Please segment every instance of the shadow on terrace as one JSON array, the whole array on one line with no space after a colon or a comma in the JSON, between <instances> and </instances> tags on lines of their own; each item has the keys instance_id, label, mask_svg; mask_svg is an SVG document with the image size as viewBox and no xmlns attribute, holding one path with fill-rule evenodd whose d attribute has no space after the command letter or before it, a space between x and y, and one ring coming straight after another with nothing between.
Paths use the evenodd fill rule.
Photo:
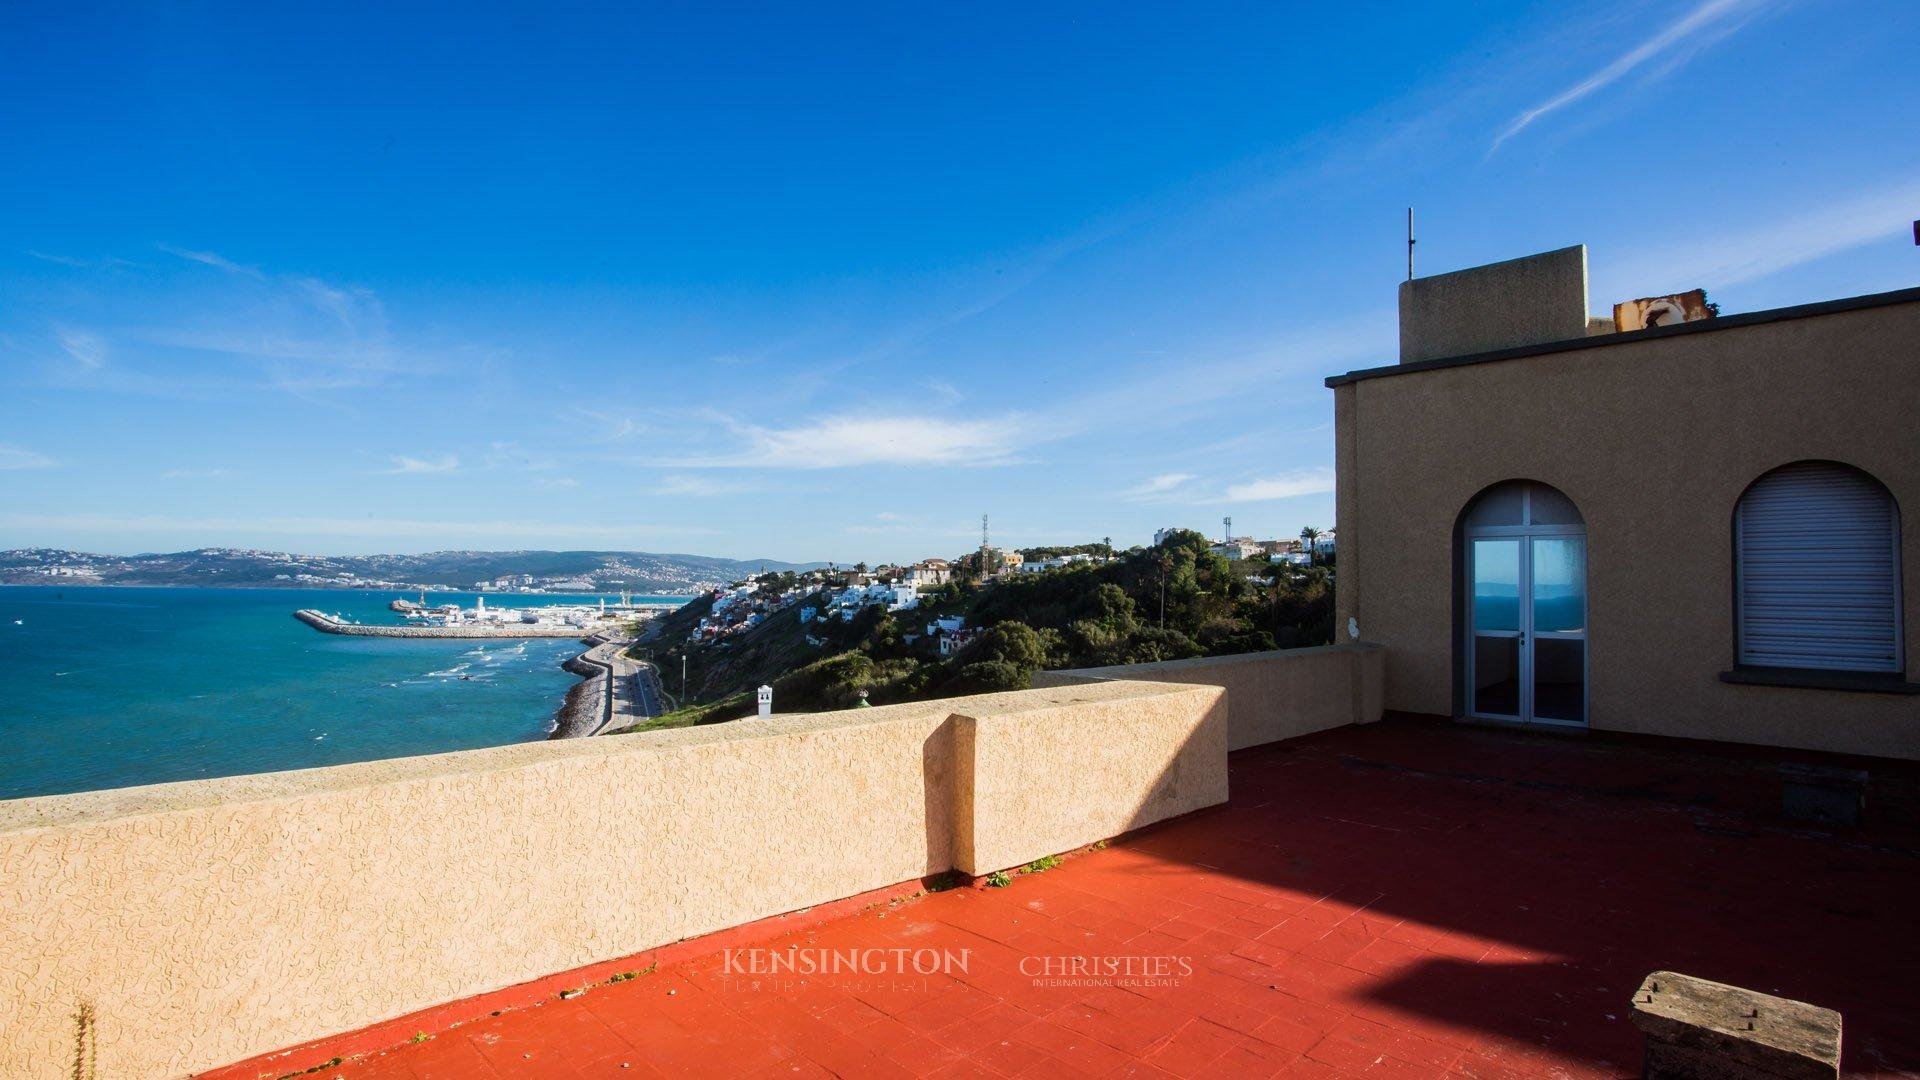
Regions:
<instances>
[{"instance_id":1,"label":"shadow on terrace","mask_svg":"<svg viewBox=\"0 0 1920 1080\"><path fill-rule=\"evenodd\" d=\"M1628 997L1646 974L1662 967L1831 1007L1846 1015L1845 1071L1859 1075L1920 1067L1920 1046L1911 1017L1920 997L1910 977L1920 956L1914 936L1893 931L1920 883L1920 831L1913 826L1913 773L1876 762L1875 822L1861 831L1832 834L1779 819L1778 752L1714 745L1561 738L1400 718L1243 751L1231 760L1232 803L1142 831L1103 865L1088 864L1077 887L1116 898L1126 892L1218 912L1215 896L1238 902L1232 923L1186 941L1208 946L1210 969L1268 986L1289 1000L1278 1029L1318 1062L1353 1071L1389 1064L1478 1075L1639 1075L1639 1037L1627 1018Z\"/></svg>"}]
</instances>

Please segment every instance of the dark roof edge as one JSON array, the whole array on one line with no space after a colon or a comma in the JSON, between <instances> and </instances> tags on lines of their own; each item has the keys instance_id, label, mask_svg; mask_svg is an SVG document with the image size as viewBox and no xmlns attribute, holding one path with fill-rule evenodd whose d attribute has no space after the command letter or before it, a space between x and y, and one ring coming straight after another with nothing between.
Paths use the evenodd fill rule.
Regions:
<instances>
[{"instance_id":1,"label":"dark roof edge","mask_svg":"<svg viewBox=\"0 0 1920 1080\"><path fill-rule=\"evenodd\" d=\"M1590 348L1598 348L1688 334L1716 331L1920 301L1920 287L1745 313L1635 331L1611 333L1465 355L1354 370L1325 378L1325 386L1332 388L1383 377L1530 357Z\"/></svg>"}]
</instances>

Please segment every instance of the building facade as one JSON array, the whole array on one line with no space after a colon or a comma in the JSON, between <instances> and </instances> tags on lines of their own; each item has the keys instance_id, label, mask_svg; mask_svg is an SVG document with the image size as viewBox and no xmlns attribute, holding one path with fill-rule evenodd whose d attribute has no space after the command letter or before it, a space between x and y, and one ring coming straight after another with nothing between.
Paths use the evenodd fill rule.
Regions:
<instances>
[{"instance_id":1,"label":"building facade","mask_svg":"<svg viewBox=\"0 0 1920 1080\"><path fill-rule=\"evenodd\" d=\"M1417 360L1335 376L1340 545L1336 619L1341 634L1386 646L1386 708L1497 722L1643 733L1920 759L1920 594L1912 574L1920 554L1920 289L1620 333L1596 325L1580 337L1546 342L1508 341L1499 350L1458 356L1430 339L1401 350ZM1585 292L1585 250L1576 275L1560 274L1552 288ZM1433 325L1436 309L1467 326L1471 311L1446 312L1427 302L1423 316ZM1524 291L1500 299L1509 314L1533 301Z\"/></svg>"}]
</instances>

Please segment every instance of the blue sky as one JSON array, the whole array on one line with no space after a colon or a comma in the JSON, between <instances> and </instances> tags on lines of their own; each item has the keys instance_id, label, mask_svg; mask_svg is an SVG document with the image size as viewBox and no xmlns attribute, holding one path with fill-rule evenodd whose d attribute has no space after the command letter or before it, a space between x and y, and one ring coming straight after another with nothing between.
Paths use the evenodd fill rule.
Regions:
<instances>
[{"instance_id":1,"label":"blue sky","mask_svg":"<svg viewBox=\"0 0 1920 1080\"><path fill-rule=\"evenodd\" d=\"M47 545L120 552L237 544L316 553L583 546L849 562L956 553L976 542L983 511L1007 544L1146 539L1162 524L1280 536L1333 524L1330 373L1393 361L1405 207L1418 207L1422 273L1586 242L1596 311L1633 296L1704 285L1728 313L1908 286L1920 273L1907 222L1920 214L1920 81L1912 77L1920 4L1836 0L1613 3L1140 6L522 8L521 12L330 5L320 15L262 5L10 5L0 16L0 117L0 547Z\"/></svg>"}]
</instances>

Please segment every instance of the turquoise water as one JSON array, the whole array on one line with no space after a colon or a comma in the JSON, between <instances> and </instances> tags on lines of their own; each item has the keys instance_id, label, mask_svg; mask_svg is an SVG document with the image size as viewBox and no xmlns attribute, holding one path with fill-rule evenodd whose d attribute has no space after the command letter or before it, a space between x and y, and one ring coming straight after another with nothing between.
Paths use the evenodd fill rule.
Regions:
<instances>
[{"instance_id":1,"label":"turquoise water","mask_svg":"<svg viewBox=\"0 0 1920 1080\"><path fill-rule=\"evenodd\" d=\"M367 623L399 623L386 606L398 593L356 591L0 586L0 799L435 753L544 738L566 691L578 680L558 665L581 648L574 640L421 640L342 637L318 633L290 616L306 606ZM487 594L489 608L527 606L600 597ZM431 593L428 600L472 606L475 594Z\"/></svg>"}]
</instances>

